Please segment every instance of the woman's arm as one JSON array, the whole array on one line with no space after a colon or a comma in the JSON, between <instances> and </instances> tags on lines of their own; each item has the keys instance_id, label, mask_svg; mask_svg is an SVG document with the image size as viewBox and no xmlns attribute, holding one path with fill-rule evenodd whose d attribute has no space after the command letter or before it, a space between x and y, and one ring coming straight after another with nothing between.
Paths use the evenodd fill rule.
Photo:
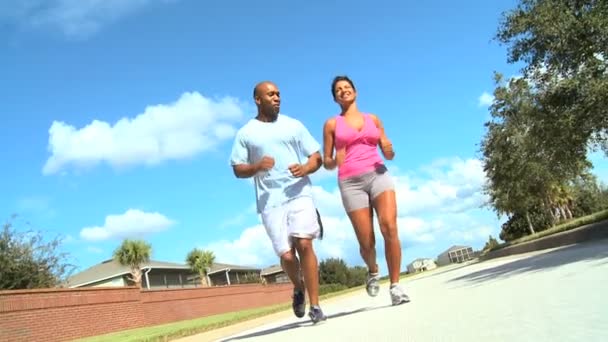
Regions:
<instances>
[{"instance_id":1,"label":"woman's arm","mask_svg":"<svg viewBox=\"0 0 608 342\"><path fill-rule=\"evenodd\" d=\"M393 150L392 142L388 138L386 134L381 120L377 116L372 114L370 116L375 123L380 132L380 138L378 144L384 156L388 160L392 160L396 154Z\"/></svg>"},{"instance_id":2,"label":"woman's arm","mask_svg":"<svg viewBox=\"0 0 608 342\"><path fill-rule=\"evenodd\" d=\"M323 165L325 169L329 170L333 170L337 165L337 163L333 156L334 148L334 134L335 130L336 122L335 118L329 118L325 123L323 129Z\"/></svg>"}]
</instances>

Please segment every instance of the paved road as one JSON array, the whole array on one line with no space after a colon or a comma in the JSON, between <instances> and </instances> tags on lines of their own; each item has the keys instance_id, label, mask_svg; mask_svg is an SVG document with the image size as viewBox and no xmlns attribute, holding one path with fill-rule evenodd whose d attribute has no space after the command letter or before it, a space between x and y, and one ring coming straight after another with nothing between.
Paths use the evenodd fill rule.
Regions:
<instances>
[{"instance_id":1,"label":"paved road","mask_svg":"<svg viewBox=\"0 0 608 342\"><path fill-rule=\"evenodd\" d=\"M390 307L387 285L383 286L378 297L370 298L363 291L324 303L323 308L330 317L324 324L312 326L307 319L298 319L288 313L276 316L270 321L258 321L259 326L237 333L234 327L212 334L203 334L184 339L188 341L305 341L310 342L333 341L484 341L586 341L608 341L608 240L492 260L455 269L427 274L404 282L412 299L411 303L395 307Z\"/></svg>"}]
</instances>

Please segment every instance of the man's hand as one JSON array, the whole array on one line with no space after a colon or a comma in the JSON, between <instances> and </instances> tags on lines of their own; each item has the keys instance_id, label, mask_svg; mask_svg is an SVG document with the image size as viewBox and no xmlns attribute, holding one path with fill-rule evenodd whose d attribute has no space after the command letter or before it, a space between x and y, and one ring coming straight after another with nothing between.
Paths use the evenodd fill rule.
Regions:
<instances>
[{"instance_id":1,"label":"man's hand","mask_svg":"<svg viewBox=\"0 0 608 342\"><path fill-rule=\"evenodd\" d=\"M289 169L293 176L296 177L303 177L307 175L308 173L308 169L306 164L302 165L303 164L293 164L289 166Z\"/></svg>"},{"instance_id":2,"label":"man's hand","mask_svg":"<svg viewBox=\"0 0 608 342\"><path fill-rule=\"evenodd\" d=\"M264 156L261 160L256 163L256 169L259 171L267 171L274 167L275 162L273 158L268 156Z\"/></svg>"}]
</instances>

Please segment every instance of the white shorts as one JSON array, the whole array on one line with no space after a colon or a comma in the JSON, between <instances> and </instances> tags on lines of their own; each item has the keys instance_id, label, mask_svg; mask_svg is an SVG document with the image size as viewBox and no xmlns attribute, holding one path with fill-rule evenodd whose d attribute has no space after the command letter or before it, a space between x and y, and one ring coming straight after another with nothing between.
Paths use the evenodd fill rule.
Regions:
<instances>
[{"instance_id":1,"label":"white shorts","mask_svg":"<svg viewBox=\"0 0 608 342\"><path fill-rule=\"evenodd\" d=\"M267 209L261 215L262 222L271 241L275 252L279 257L288 251L293 247L293 237L299 238L314 239L320 236L322 227L315 204L311 197L298 197L280 206Z\"/></svg>"}]
</instances>

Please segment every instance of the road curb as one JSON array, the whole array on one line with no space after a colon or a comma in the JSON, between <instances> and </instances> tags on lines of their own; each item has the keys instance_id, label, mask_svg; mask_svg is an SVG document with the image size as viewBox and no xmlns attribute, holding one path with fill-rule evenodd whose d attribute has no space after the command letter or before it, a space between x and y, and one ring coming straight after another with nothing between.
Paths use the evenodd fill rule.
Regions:
<instances>
[{"instance_id":1,"label":"road curb","mask_svg":"<svg viewBox=\"0 0 608 342\"><path fill-rule=\"evenodd\" d=\"M534 240L499 249L478 257L480 261L484 261L497 258L531 252L560 247L573 244L604 239L608 239L608 220L602 221L586 225L570 230L554 234Z\"/></svg>"}]
</instances>

